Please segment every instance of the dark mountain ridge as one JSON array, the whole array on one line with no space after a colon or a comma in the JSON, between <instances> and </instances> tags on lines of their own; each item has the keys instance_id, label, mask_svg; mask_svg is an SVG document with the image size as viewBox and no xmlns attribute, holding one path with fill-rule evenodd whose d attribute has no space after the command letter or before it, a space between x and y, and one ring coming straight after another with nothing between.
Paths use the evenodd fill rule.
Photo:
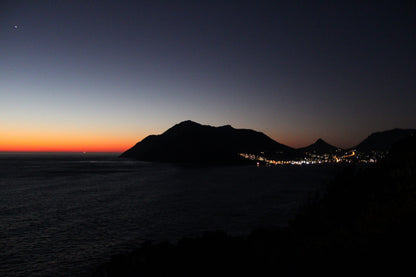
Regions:
<instances>
[{"instance_id":1,"label":"dark mountain ridge","mask_svg":"<svg viewBox=\"0 0 416 277\"><path fill-rule=\"evenodd\" d=\"M353 148L360 152L365 153L369 153L373 151L385 151L389 150L392 145L405 138L411 135L416 133L416 129L400 129L396 128L396 129L373 133L360 143Z\"/></svg>"},{"instance_id":2,"label":"dark mountain ridge","mask_svg":"<svg viewBox=\"0 0 416 277\"><path fill-rule=\"evenodd\" d=\"M329 144L320 138L314 143L306 147L295 149L277 142L266 135L260 132L248 129L236 129L229 125L217 127L206 125L202 125L192 121L188 120L177 124L170 128L160 135L150 135L122 154L121 157L130 158L146 161L181 163L191 163L195 162L202 163L227 164L239 163L243 160L239 157L238 153L260 154L269 158L280 160L304 157L305 153L316 154L334 154L339 148ZM355 149L359 152L369 154L374 151L384 152L389 150L392 145L404 138L416 133L416 129L394 129L385 131L373 133L355 147L350 149Z\"/></svg>"},{"instance_id":3,"label":"dark mountain ridge","mask_svg":"<svg viewBox=\"0 0 416 277\"><path fill-rule=\"evenodd\" d=\"M287 146L279 143L262 133L248 129L236 129L228 125L217 127L201 124L188 120L175 125L160 135L150 135L122 154L121 157L132 158L145 161L172 162L180 162L225 163L234 163L240 160L238 153L283 152L290 152L295 150Z\"/></svg>"}]
</instances>

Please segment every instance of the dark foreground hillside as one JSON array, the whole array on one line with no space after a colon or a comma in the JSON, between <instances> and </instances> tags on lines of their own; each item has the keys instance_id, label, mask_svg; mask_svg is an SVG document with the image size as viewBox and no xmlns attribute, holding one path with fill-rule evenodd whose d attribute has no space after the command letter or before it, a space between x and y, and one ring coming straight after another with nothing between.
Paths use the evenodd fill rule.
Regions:
<instances>
[{"instance_id":1,"label":"dark foreground hillside","mask_svg":"<svg viewBox=\"0 0 416 277\"><path fill-rule=\"evenodd\" d=\"M253 231L248 237L233 237L221 232L206 233L199 238L184 238L174 245L170 243L153 244L147 243L129 255L114 256L110 262L98 269L94 276L171 276L176 273L185 276L248 276L295 276L315 274L322 276L339 276L362 275L377 276L384 275L399 276L413 272L414 257L416 242L416 228L414 223L416 219L416 137L413 136L395 145L386 159L373 167L364 169L354 166L349 167L329 185L326 192L309 201L286 228Z\"/></svg>"}]
</instances>

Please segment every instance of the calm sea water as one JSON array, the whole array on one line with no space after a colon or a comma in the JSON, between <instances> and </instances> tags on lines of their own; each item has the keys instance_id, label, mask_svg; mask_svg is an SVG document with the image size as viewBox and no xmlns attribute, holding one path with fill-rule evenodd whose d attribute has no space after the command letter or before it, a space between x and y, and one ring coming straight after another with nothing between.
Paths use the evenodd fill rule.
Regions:
<instances>
[{"instance_id":1,"label":"calm sea water","mask_svg":"<svg viewBox=\"0 0 416 277\"><path fill-rule=\"evenodd\" d=\"M283 226L309 194L327 182L337 170L333 168L323 166L303 167L258 167L253 166L196 168L123 160L111 155L31 155L1 154L0 162L0 276L82 276L90 274L100 264L106 261L114 254L130 251L146 240L176 240L183 236L197 236L205 231L224 230L232 234L247 235L254 227Z\"/></svg>"}]
</instances>

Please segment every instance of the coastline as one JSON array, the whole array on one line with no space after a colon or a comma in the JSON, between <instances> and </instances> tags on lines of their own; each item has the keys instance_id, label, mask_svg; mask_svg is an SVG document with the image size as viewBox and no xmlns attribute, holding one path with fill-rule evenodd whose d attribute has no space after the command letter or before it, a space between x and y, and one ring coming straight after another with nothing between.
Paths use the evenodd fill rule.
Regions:
<instances>
[{"instance_id":1,"label":"coastline","mask_svg":"<svg viewBox=\"0 0 416 277\"><path fill-rule=\"evenodd\" d=\"M177 274L198 276L233 275L267 276L271 274L282 276L297 276L314 273L324 276L349 276L353 274L403 274L412 268L413 260L406 254L416 246L414 219L416 215L416 173L416 138L412 137L405 142L394 146L388 157L373 167L363 168L348 167L331 182L324 193L307 201L287 227L254 230L247 236L233 236L221 231L207 232L196 238L182 238L175 244L168 242L154 243L148 242L129 254L113 256L109 262L100 266L92 275L93 277L110 276L164 276Z\"/></svg>"}]
</instances>

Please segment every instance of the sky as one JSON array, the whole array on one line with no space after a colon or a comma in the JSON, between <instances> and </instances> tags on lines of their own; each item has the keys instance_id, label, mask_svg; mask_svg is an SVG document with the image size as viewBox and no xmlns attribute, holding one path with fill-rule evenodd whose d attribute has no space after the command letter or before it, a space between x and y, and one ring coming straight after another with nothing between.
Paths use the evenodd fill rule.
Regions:
<instances>
[{"instance_id":1,"label":"sky","mask_svg":"<svg viewBox=\"0 0 416 277\"><path fill-rule=\"evenodd\" d=\"M416 128L416 6L414 1L160 1L54 0L11 1L0 1L0 151L99 151L122 152L150 134L160 134L175 124L188 119L204 124L216 126L229 124L236 128L246 128L261 131L277 141L292 147L306 146L321 138L338 147L353 147L373 132L397 128Z\"/></svg>"}]
</instances>

